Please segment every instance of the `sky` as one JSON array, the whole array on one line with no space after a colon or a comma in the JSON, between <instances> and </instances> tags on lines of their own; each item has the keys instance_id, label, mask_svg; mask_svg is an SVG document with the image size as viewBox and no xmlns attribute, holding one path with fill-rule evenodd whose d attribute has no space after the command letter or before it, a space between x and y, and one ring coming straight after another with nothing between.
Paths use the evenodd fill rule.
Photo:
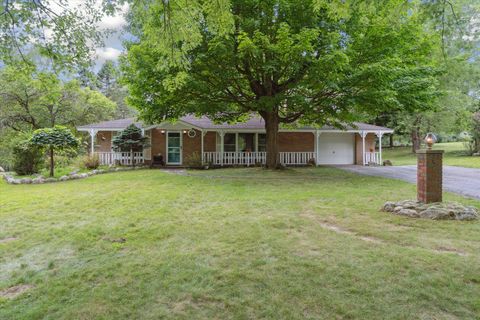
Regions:
<instances>
[{"instance_id":1,"label":"sky","mask_svg":"<svg viewBox=\"0 0 480 320\"><path fill-rule=\"evenodd\" d=\"M107 16L102 19L98 26L102 30L114 30L116 31L105 39L104 47L100 47L96 48L95 71L97 71L105 61L110 60L117 61L120 55L124 49L122 43L123 38L126 37L122 33L122 29L127 23L123 15L128 11L128 4L126 4L113 16Z\"/></svg>"}]
</instances>

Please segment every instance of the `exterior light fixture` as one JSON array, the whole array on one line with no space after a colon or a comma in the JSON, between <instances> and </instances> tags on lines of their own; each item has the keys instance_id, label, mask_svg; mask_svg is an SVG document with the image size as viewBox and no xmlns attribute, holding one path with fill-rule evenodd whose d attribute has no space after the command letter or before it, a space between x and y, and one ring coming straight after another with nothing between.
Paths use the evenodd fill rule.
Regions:
<instances>
[{"instance_id":1,"label":"exterior light fixture","mask_svg":"<svg viewBox=\"0 0 480 320\"><path fill-rule=\"evenodd\" d=\"M432 133L428 133L425 138L425 142L428 150L431 150L434 143L435 144L437 141L437 137Z\"/></svg>"},{"instance_id":2,"label":"exterior light fixture","mask_svg":"<svg viewBox=\"0 0 480 320\"><path fill-rule=\"evenodd\" d=\"M161 134L165 134L165 130L161 130Z\"/></svg>"},{"instance_id":3,"label":"exterior light fixture","mask_svg":"<svg viewBox=\"0 0 480 320\"><path fill-rule=\"evenodd\" d=\"M186 134L187 132L187 130L183 130L183 134Z\"/></svg>"}]
</instances>

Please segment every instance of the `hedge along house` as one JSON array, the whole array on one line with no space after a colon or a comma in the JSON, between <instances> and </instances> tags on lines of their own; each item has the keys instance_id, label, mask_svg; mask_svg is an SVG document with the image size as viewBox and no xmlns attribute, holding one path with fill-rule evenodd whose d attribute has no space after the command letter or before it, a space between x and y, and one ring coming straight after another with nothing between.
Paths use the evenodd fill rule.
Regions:
<instances>
[{"instance_id":1,"label":"hedge along house","mask_svg":"<svg viewBox=\"0 0 480 320\"><path fill-rule=\"evenodd\" d=\"M145 125L132 118L102 122L78 127L78 131L88 132L90 136L90 152L98 154L102 164L130 164L130 157L128 153L115 152L112 148L112 138L132 123L140 128L149 139L151 146L134 155L136 163L150 164L161 155L167 166L183 166L188 158L197 153L202 159L203 163L217 166L248 165L264 164L266 160L266 138L263 118L253 117L244 123L230 124L217 124L205 117L186 116L173 123L168 122L152 125ZM392 129L361 123L355 123L342 130L327 126L320 128L307 127L294 129L288 128L280 129L278 140L280 162L284 165L305 165L311 163L318 165L382 164L381 140L384 134L393 133ZM376 148L376 140L380 141L378 152Z\"/></svg>"}]
</instances>

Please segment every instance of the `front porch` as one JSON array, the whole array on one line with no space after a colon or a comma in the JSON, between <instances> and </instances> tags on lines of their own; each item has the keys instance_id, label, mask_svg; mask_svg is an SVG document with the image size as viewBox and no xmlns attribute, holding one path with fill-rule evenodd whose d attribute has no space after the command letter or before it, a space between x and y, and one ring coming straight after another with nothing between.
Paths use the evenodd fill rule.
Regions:
<instances>
[{"instance_id":1,"label":"front porch","mask_svg":"<svg viewBox=\"0 0 480 320\"><path fill-rule=\"evenodd\" d=\"M206 165L217 166L247 166L264 165L266 162L266 152L203 152L202 157L202 163ZM285 166L295 166L316 165L318 157L315 152L279 152L280 163ZM99 159L101 165L132 165L132 160L130 152L95 152ZM381 159L380 152L365 152L365 163L372 164L381 165ZM134 164L144 164L146 159L143 152L134 152Z\"/></svg>"}]
</instances>

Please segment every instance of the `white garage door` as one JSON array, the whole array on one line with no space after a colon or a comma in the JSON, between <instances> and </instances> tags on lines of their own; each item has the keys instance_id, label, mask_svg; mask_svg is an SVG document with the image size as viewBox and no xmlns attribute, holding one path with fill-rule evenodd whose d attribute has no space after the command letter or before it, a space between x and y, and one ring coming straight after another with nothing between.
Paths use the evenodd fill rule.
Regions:
<instances>
[{"instance_id":1,"label":"white garage door","mask_svg":"<svg viewBox=\"0 0 480 320\"><path fill-rule=\"evenodd\" d=\"M319 151L319 157L318 164L354 164L355 141L353 133L321 133L319 136L319 141L318 145Z\"/></svg>"}]
</instances>

